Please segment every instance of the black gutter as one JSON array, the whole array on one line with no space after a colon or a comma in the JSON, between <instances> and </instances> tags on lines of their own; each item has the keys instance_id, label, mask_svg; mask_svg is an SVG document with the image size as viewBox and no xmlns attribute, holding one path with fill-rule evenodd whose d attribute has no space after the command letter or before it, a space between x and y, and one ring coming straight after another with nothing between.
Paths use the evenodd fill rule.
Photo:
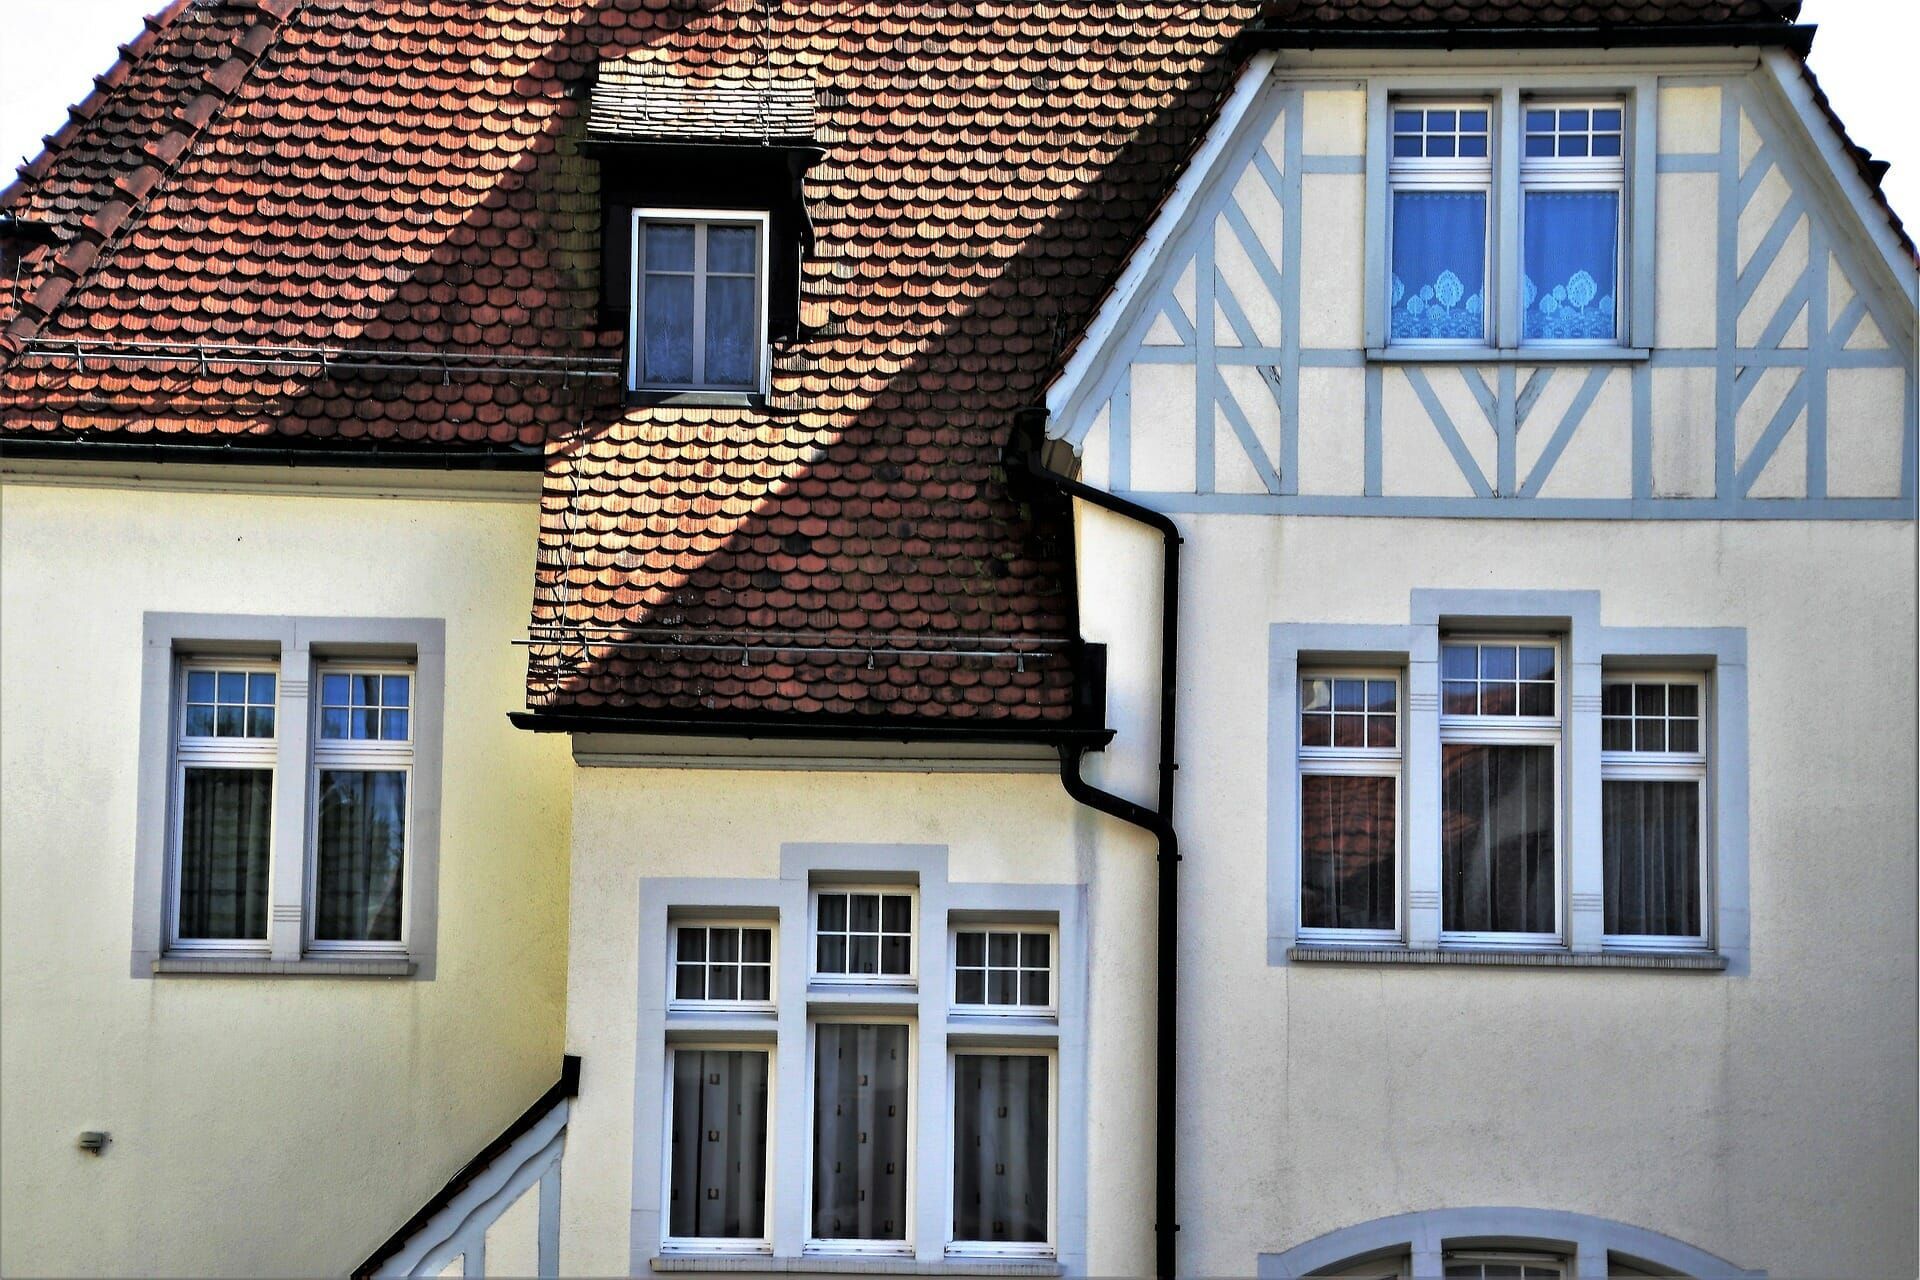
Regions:
<instances>
[{"instance_id":1,"label":"black gutter","mask_svg":"<svg viewBox=\"0 0 1920 1280\"><path fill-rule=\"evenodd\" d=\"M1173 816L1175 794L1179 571L1181 536L1178 526L1166 515L1046 468L1037 443L1044 438L1045 409L1023 410L1021 435L1030 443L1025 465L1030 476L1071 498L1077 498L1147 526L1160 533L1164 546L1157 802L1153 810L1086 782L1079 771L1085 748L1064 743L1059 746L1061 782L1071 799L1152 833L1158 843L1156 1039L1155 1274L1167 1280L1175 1276L1177 1219L1176 1127L1178 888L1179 845Z\"/></svg>"},{"instance_id":2,"label":"black gutter","mask_svg":"<svg viewBox=\"0 0 1920 1280\"><path fill-rule=\"evenodd\" d=\"M225 465L310 466L447 470L541 471L545 454L541 448L433 448L328 445L296 448L166 442L134 442L96 439L48 439L13 436L0 438L0 458L115 461Z\"/></svg>"},{"instance_id":3,"label":"black gutter","mask_svg":"<svg viewBox=\"0 0 1920 1280\"><path fill-rule=\"evenodd\" d=\"M674 735L742 739L816 740L1026 744L1078 750L1097 749L1114 737L1112 729L1074 725L1048 725L995 722L983 724L943 724L926 720L891 717L830 718L817 715L796 715L793 719L639 717L625 713L521 711L508 713L514 727L540 733L589 733L643 735Z\"/></svg>"},{"instance_id":4,"label":"black gutter","mask_svg":"<svg viewBox=\"0 0 1920 1280\"><path fill-rule=\"evenodd\" d=\"M1470 26L1398 27L1382 25L1253 27L1243 31L1237 39L1244 49L1340 49L1359 48L1401 51L1410 49L1571 48L1739 47L1744 46L1784 47L1806 57L1817 29L1814 25L1784 23L1476 27Z\"/></svg>"},{"instance_id":5,"label":"black gutter","mask_svg":"<svg viewBox=\"0 0 1920 1280\"><path fill-rule=\"evenodd\" d=\"M582 1060L576 1055L564 1055L560 1079L478 1154L470 1160L418 1211L371 1254L352 1273L356 1280L371 1276L380 1265L399 1251L414 1234L443 1209L480 1173L560 1102L578 1096Z\"/></svg>"}]
</instances>

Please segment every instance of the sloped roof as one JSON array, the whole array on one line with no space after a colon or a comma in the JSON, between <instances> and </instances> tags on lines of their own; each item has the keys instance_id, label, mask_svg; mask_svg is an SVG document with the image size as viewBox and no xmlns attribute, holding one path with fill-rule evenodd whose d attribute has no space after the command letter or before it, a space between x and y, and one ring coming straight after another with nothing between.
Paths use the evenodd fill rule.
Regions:
<instances>
[{"instance_id":1,"label":"sloped roof","mask_svg":"<svg viewBox=\"0 0 1920 1280\"><path fill-rule=\"evenodd\" d=\"M622 60L602 68L592 88L587 129L590 139L609 141L674 141L717 140L748 143L783 139L810 139L814 132L814 82L809 78L772 79L758 74L692 77L649 70L647 62Z\"/></svg>"},{"instance_id":2,"label":"sloped roof","mask_svg":"<svg viewBox=\"0 0 1920 1280\"><path fill-rule=\"evenodd\" d=\"M1232 76L1231 43L1261 12L1251 0L494 0L174 0L3 197L0 209L58 225L65 243L26 255L18 296L0 295L0 436L545 453L529 705L546 711L718 719L806 714L824 721L1063 724L1073 721L1076 620L1067 511L1009 483L1005 456L1016 411L1033 404L1199 139ZM764 408L627 407L617 387L621 333L599 327L598 167L583 150L596 102L644 121L693 112L736 121L742 82L785 87L796 128L806 85L811 133L827 155L804 179L816 247L802 270L801 336L777 347ZM1660 0L1596 5L1497 0L1468 4L1274 5L1270 21L1501 22L1746 20L1793 10L1774 0Z\"/></svg>"}]
</instances>

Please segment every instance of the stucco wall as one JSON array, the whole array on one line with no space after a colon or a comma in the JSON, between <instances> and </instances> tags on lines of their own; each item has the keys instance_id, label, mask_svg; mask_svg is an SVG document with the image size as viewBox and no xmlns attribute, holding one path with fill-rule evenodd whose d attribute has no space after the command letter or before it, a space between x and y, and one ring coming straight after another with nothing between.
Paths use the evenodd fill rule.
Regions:
<instances>
[{"instance_id":1,"label":"stucco wall","mask_svg":"<svg viewBox=\"0 0 1920 1280\"><path fill-rule=\"evenodd\" d=\"M563 1023L568 762L565 743L512 730L505 714L523 703L524 658L509 642L523 625L538 511L531 497L480 502L165 491L8 483L0 493L0 686L5 687L4 808L0 815L0 956L4 959L0 1168L0 1268L11 1274L306 1274L347 1271L558 1077ZM431 981L243 977L129 978L143 610L258 614L444 617L448 655L436 977ZM79 1130L110 1130L113 1142L99 1159L75 1150Z\"/></svg>"}]
</instances>

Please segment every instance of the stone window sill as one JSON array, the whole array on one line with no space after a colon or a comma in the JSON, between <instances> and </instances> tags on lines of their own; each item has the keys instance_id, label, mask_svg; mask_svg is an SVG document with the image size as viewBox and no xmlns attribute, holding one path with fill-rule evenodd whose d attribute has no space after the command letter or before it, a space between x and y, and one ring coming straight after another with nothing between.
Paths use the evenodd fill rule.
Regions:
<instances>
[{"instance_id":1,"label":"stone window sill","mask_svg":"<svg viewBox=\"0 0 1920 1280\"><path fill-rule=\"evenodd\" d=\"M654 1257L649 1265L654 1272L718 1272L964 1276L1009 1276L1054 1277L1064 1275L1064 1267L1052 1260L950 1258L937 1261L924 1261L906 1256L813 1255L798 1257L777 1257L764 1254L667 1254Z\"/></svg>"},{"instance_id":2,"label":"stone window sill","mask_svg":"<svg viewBox=\"0 0 1920 1280\"><path fill-rule=\"evenodd\" d=\"M413 960L405 958L305 958L295 961L281 961L252 957L194 956L178 954L157 958L151 964L155 976L261 976L389 978L413 976L417 966Z\"/></svg>"},{"instance_id":3,"label":"stone window sill","mask_svg":"<svg viewBox=\"0 0 1920 1280\"><path fill-rule=\"evenodd\" d=\"M1400 947L1294 945L1287 950L1290 962L1389 965L1457 965L1507 967L1665 970L1719 972L1728 967L1726 956L1702 951L1651 952L1647 951L1576 952L1560 951L1533 951L1481 948L1415 949Z\"/></svg>"},{"instance_id":4,"label":"stone window sill","mask_svg":"<svg viewBox=\"0 0 1920 1280\"><path fill-rule=\"evenodd\" d=\"M1458 364L1519 364L1536 365L1569 364L1636 363L1650 360L1651 348L1608 346L1533 346L1517 348L1411 346L1407 347L1366 348L1367 363L1391 365Z\"/></svg>"}]
</instances>

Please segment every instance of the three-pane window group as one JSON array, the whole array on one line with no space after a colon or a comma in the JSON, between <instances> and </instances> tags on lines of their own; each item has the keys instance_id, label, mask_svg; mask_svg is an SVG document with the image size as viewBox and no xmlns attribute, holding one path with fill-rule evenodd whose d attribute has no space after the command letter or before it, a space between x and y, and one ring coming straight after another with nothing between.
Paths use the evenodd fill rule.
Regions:
<instances>
[{"instance_id":1,"label":"three-pane window group","mask_svg":"<svg viewBox=\"0 0 1920 1280\"><path fill-rule=\"evenodd\" d=\"M296 728L278 719L278 671L267 664L190 663L181 671L174 751L171 945L184 949L263 950L268 944L270 867L275 857L303 857L306 869L306 943L318 949L390 949L403 943L412 740L412 674L403 668L321 667L313 721ZM289 731L309 735L311 769L307 848L275 851L272 841L274 796L282 736Z\"/></svg>"},{"instance_id":2,"label":"three-pane window group","mask_svg":"<svg viewBox=\"0 0 1920 1280\"><path fill-rule=\"evenodd\" d=\"M910 1217L920 1044L911 1020L820 1014L809 1022L807 1216L810 1249L906 1251L914 1233ZM715 1046L670 1044L667 1247L717 1251L766 1247L770 1237L768 1157L774 1051L769 1045ZM1049 1250L1055 1093L1053 1050L968 1044L947 1053L953 1126L950 1248L1040 1253ZM903 982L915 973L918 901L912 891L825 888L812 895L809 984ZM948 980L955 1011L1052 1013L1055 949L1051 927L964 925L954 928ZM774 942L772 925L679 922L673 927L671 993L676 1008L690 1011L703 1002L774 1001Z\"/></svg>"},{"instance_id":3,"label":"three-pane window group","mask_svg":"<svg viewBox=\"0 0 1920 1280\"><path fill-rule=\"evenodd\" d=\"M1551 641L1459 639L1444 640L1440 653L1438 866L1442 943L1555 946L1564 938L1560 909L1566 853L1562 809L1566 725L1558 646ZM1704 685L1698 677L1621 676L1603 678L1601 716L1601 844L1605 942L1624 947L1699 946L1705 943L1705 811L1707 780ZM1304 935L1328 941L1400 942L1405 850L1400 674L1393 672L1303 674L1300 685L1300 922Z\"/></svg>"}]
</instances>

